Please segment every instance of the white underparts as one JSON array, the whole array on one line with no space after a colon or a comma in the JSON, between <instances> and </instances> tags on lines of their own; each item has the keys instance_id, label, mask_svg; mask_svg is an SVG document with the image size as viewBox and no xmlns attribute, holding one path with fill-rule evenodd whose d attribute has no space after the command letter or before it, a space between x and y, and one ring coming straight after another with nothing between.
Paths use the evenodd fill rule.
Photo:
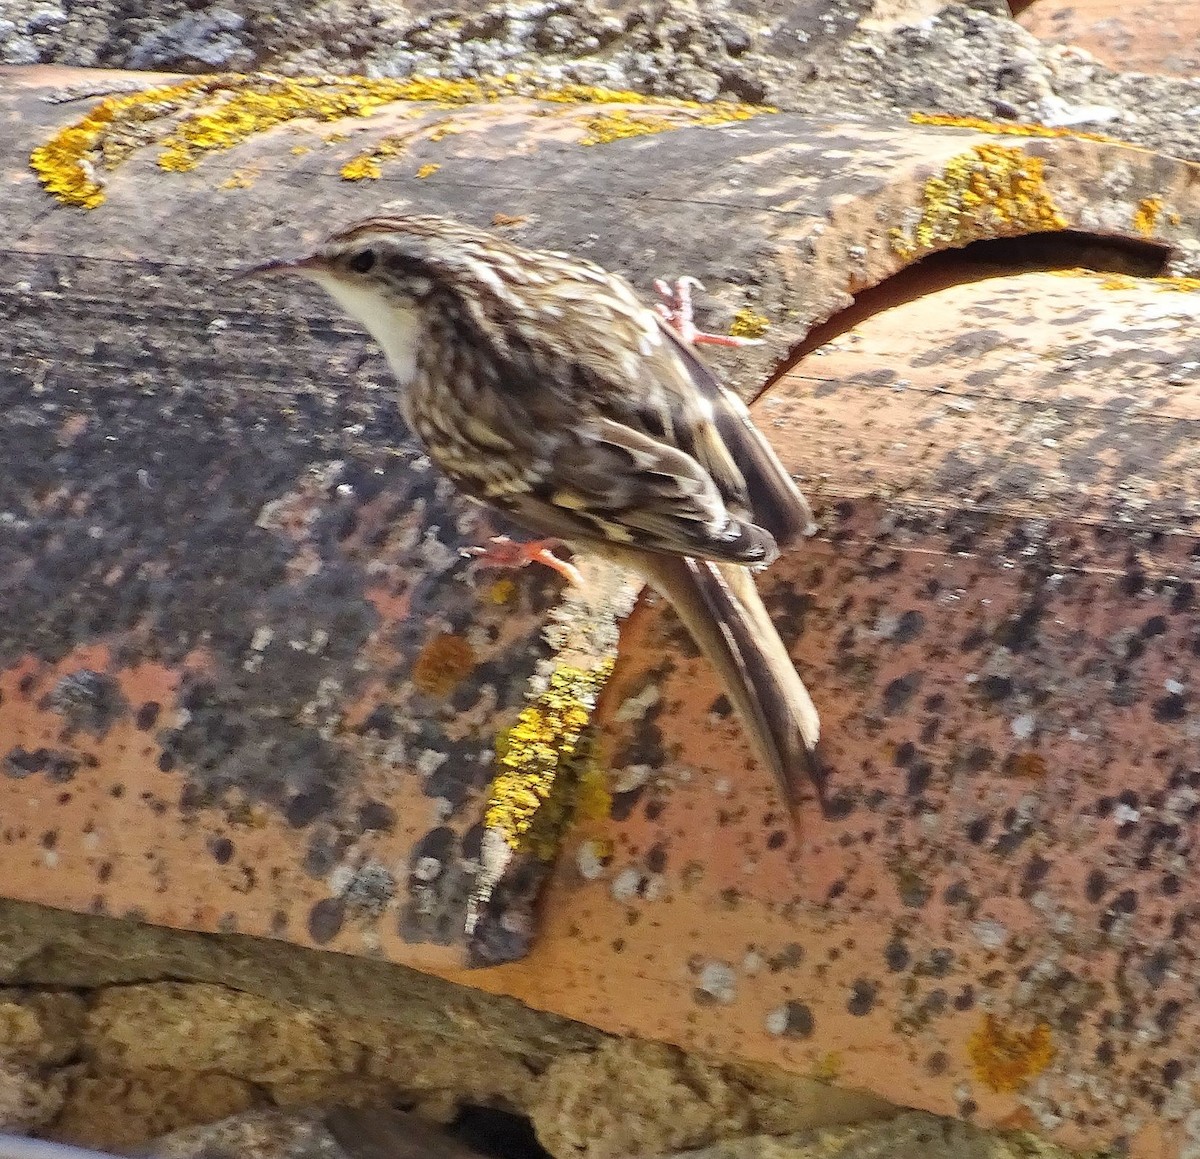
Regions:
<instances>
[{"instance_id":1,"label":"white underparts","mask_svg":"<svg viewBox=\"0 0 1200 1159\"><path fill-rule=\"evenodd\" d=\"M416 373L416 355L423 328L416 312L388 300L375 286L356 284L321 271L315 271L310 275L349 314L362 324L382 348L401 387L409 386Z\"/></svg>"}]
</instances>

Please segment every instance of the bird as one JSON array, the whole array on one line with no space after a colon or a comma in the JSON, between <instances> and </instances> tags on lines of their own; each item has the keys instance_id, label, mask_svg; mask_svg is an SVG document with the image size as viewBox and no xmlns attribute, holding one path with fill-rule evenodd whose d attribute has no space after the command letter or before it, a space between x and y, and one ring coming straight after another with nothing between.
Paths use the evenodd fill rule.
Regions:
<instances>
[{"instance_id":1,"label":"bird","mask_svg":"<svg viewBox=\"0 0 1200 1159\"><path fill-rule=\"evenodd\" d=\"M694 349L698 342L734 343L726 337L700 334L691 322L690 279L680 279L672 303L648 307L625 278L577 255L524 248L511 239L440 216L409 214L371 217L339 230L306 256L275 259L243 272L243 277L300 276L316 283L378 342L400 387L399 404L406 423L433 462L466 496L498 511L538 539L517 552L521 560L545 557L552 542L599 555L633 571L668 601L702 654L711 662L761 761L771 771L793 819L798 817L807 778L821 795L818 712L757 590L754 574L815 530L812 509L737 395L723 385Z\"/></svg>"}]
</instances>

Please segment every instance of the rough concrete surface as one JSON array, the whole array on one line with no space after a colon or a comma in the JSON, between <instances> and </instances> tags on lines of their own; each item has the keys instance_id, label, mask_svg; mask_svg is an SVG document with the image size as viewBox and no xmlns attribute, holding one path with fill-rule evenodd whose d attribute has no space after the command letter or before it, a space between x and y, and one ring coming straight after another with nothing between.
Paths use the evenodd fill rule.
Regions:
<instances>
[{"instance_id":1,"label":"rough concrete surface","mask_svg":"<svg viewBox=\"0 0 1200 1159\"><path fill-rule=\"evenodd\" d=\"M598 1159L700 1145L743 1131L783 1132L889 1116L893 1109L881 1100L829 1091L824 1084L763 1069L705 1060L661 1045L618 1039L507 1000L389 966L233 936L214 938L0 902L0 1125L77 1143L120 1149L179 1128L252 1109L399 1102L444 1114L463 1104L501 1108L529 1117L543 1143L556 1154Z\"/></svg>"}]
</instances>

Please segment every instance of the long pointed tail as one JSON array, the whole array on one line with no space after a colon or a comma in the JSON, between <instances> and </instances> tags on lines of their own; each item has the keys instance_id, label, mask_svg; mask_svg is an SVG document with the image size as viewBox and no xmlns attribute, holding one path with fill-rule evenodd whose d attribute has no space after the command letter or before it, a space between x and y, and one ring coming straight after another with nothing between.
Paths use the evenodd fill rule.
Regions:
<instances>
[{"instance_id":1,"label":"long pointed tail","mask_svg":"<svg viewBox=\"0 0 1200 1159\"><path fill-rule=\"evenodd\" d=\"M821 731L817 711L757 591L752 574L745 568L682 557L639 553L636 565L646 580L669 600L701 651L716 669L729 697L749 733L759 757L773 773L793 814L800 803L803 778L808 777L821 796L823 788L814 752Z\"/></svg>"}]
</instances>

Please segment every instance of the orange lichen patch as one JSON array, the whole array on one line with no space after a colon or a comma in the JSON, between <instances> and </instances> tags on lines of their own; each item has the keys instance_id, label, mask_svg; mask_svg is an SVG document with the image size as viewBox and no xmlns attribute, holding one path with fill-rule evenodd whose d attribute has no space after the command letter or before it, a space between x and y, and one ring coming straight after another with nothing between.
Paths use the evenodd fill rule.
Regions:
<instances>
[{"instance_id":1,"label":"orange lichen patch","mask_svg":"<svg viewBox=\"0 0 1200 1159\"><path fill-rule=\"evenodd\" d=\"M634 137L652 135L669 130L675 126L669 117L634 113L628 110L617 110L589 118L585 123L585 135L581 141L582 145L596 145Z\"/></svg>"},{"instance_id":2,"label":"orange lichen patch","mask_svg":"<svg viewBox=\"0 0 1200 1159\"><path fill-rule=\"evenodd\" d=\"M415 176L419 179L423 179L428 177L437 172L442 167L436 163L428 163L423 165L416 171Z\"/></svg>"},{"instance_id":3,"label":"orange lichen patch","mask_svg":"<svg viewBox=\"0 0 1200 1159\"><path fill-rule=\"evenodd\" d=\"M1102 142L1115 143L1116 139L1106 135L1078 130L1067 127L1056 127L1035 123L1031 124L993 121L982 118L915 112L910 115L910 121L916 124L967 129L997 135L1043 138L1061 138L1068 137Z\"/></svg>"},{"instance_id":4,"label":"orange lichen patch","mask_svg":"<svg viewBox=\"0 0 1200 1159\"><path fill-rule=\"evenodd\" d=\"M976 1077L992 1090L998 1092L1016 1091L1047 1068L1055 1055L1051 1028L1041 1021L1027 1031L1006 1027L991 1013L984 1015L979 1026L968 1041L968 1052Z\"/></svg>"},{"instance_id":5,"label":"orange lichen patch","mask_svg":"<svg viewBox=\"0 0 1200 1159\"><path fill-rule=\"evenodd\" d=\"M1047 772L1047 763L1044 757L1038 753L1030 751L1012 756L1006 763L1005 768L1009 775L1016 777L1032 779L1040 779L1045 777Z\"/></svg>"},{"instance_id":6,"label":"orange lichen patch","mask_svg":"<svg viewBox=\"0 0 1200 1159\"><path fill-rule=\"evenodd\" d=\"M412 682L419 689L427 694L442 697L448 696L471 672L477 663L474 650L465 638L449 633L441 633L429 641L418 656L412 671Z\"/></svg>"},{"instance_id":7,"label":"orange lichen patch","mask_svg":"<svg viewBox=\"0 0 1200 1159\"><path fill-rule=\"evenodd\" d=\"M935 249L962 247L976 240L1067 228L1067 220L1055 205L1045 185L1043 160L1016 148L983 143L949 160L942 173L925 181L921 218L911 230L895 229L889 234L895 252L909 260Z\"/></svg>"},{"instance_id":8,"label":"orange lichen patch","mask_svg":"<svg viewBox=\"0 0 1200 1159\"><path fill-rule=\"evenodd\" d=\"M1148 237L1153 235L1163 208L1163 198L1155 196L1142 199L1138 204L1133 215L1132 222L1133 227L1141 234Z\"/></svg>"}]
</instances>

